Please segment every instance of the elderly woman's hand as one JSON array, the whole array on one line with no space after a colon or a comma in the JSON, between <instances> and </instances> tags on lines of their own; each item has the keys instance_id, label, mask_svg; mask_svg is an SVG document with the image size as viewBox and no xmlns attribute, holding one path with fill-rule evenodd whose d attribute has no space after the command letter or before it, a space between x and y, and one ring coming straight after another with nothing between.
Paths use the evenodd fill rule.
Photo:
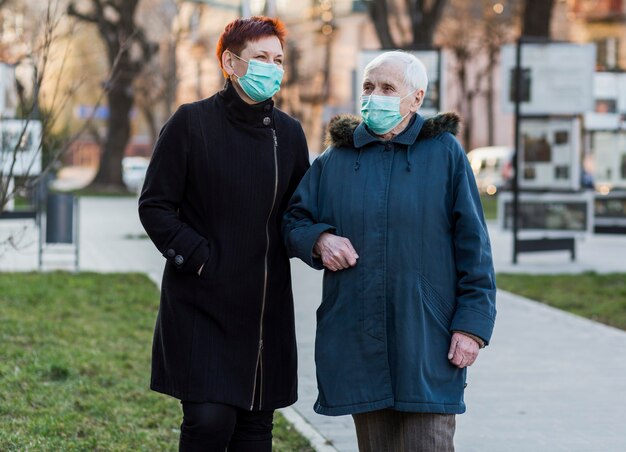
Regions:
<instances>
[{"instance_id":1,"label":"elderly woman's hand","mask_svg":"<svg viewBox=\"0 0 626 452\"><path fill-rule=\"evenodd\" d=\"M314 253L320 257L325 267L332 271L337 271L342 269L346 269L355 265L359 256L354 249L349 239L335 235L330 233L324 232L319 237L314 247Z\"/></svg>"},{"instance_id":2,"label":"elderly woman's hand","mask_svg":"<svg viewBox=\"0 0 626 452\"><path fill-rule=\"evenodd\" d=\"M456 332L452 335L450 348L448 354L448 358L452 364L462 369L473 364L477 357L479 352L479 345L475 340L464 334L459 332Z\"/></svg>"}]
</instances>

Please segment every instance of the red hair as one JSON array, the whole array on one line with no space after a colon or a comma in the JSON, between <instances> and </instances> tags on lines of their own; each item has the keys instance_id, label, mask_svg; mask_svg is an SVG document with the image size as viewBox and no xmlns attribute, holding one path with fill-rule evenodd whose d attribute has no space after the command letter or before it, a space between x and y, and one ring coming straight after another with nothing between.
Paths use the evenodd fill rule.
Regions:
<instances>
[{"instance_id":1,"label":"red hair","mask_svg":"<svg viewBox=\"0 0 626 452\"><path fill-rule=\"evenodd\" d=\"M227 24L219 39L216 50L216 53L220 66L223 70L222 63L222 54L227 50L239 55L249 41L257 41L262 38L270 36L277 36L283 48L286 34L286 30L283 22L276 18L271 18L263 16L254 16L250 18L239 18ZM227 77L226 72L223 76Z\"/></svg>"}]
</instances>

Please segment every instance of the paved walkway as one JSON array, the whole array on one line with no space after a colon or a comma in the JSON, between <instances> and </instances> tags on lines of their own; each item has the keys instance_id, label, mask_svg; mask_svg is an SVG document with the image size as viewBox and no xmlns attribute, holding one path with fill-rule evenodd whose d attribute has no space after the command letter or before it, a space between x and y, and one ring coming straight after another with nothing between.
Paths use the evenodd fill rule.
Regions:
<instances>
[{"instance_id":1,"label":"paved walkway","mask_svg":"<svg viewBox=\"0 0 626 452\"><path fill-rule=\"evenodd\" d=\"M545 451L626 452L626 333L545 306L502 291L498 294L498 315L492 345L482 352L477 363L470 369L466 394L468 412L457 418L457 452ZM151 274L158 279L163 267L162 257L145 238L137 217L135 199L88 198L81 201L81 269L97 271L139 271ZM300 400L285 414L313 439L319 450L356 451L356 442L351 417L320 417L312 411L316 390L313 350L315 329L315 312L321 295L321 272L314 271L298 261L292 261L298 331ZM577 272L594 269L603 272L626 271L626 236L593 236L578 244L579 261L570 264L567 252L520 255L520 265L510 265L510 236L492 228L491 232L497 271L554 272ZM32 228L21 233L21 251L4 253L0 260L0 271L36 269L37 260L35 237ZM22 231L21 222L0 223L0 243L9 230ZM324 438L333 446L323 445Z\"/></svg>"}]
</instances>

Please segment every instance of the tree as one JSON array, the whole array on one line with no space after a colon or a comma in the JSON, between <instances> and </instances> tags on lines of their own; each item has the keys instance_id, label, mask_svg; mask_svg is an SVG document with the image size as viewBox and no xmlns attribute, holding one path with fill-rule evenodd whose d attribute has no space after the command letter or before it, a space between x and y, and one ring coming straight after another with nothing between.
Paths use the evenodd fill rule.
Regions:
<instances>
[{"instance_id":1,"label":"tree","mask_svg":"<svg viewBox=\"0 0 626 452\"><path fill-rule=\"evenodd\" d=\"M495 103L494 98L494 74L498 67L501 45L514 40L515 22L519 16L516 2L509 2L506 7L494 8L493 2L489 0L469 3L462 0L452 0L449 13L441 24L440 42L454 54L453 75L456 79L459 95L456 109L461 113L464 123L462 140L466 150L472 146L474 126L474 103L481 96L485 96L488 141L490 145L494 144Z\"/></svg>"},{"instance_id":2,"label":"tree","mask_svg":"<svg viewBox=\"0 0 626 452\"><path fill-rule=\"evenodd\" d=\"M135 23L135 13L139 0L89 0L91 8L87 11L79 11L73 0L68 7L68 14L80 20L96 26L107 51L107 58L112 74L105 87L109 113L107 120L107 128L98 171L91 187L103 190L115 190L124 189L121 164L125 149L130 137L130 113L134 103L133 83L159 48L156 44L148 40L143 29Z\"/></svg>"},{"instance_id":3,"label":"tree","mask_svg":"<svg viewBox=\"0 0 626 452\"><path fill-rule=\"evenodd\" d=\"M369 0L369 13L374 25L383 49L392 49L396 48L407 49L418 49L426 47L432 47L435 33L442 17L447 0L406 0L402 3L398 0ZM409 18L408 26L401 20L405 17ZM392 30L391 21L397 24ZM393 30L397 31L394 36Z\"/></svg>"},{"instance_id":4,"label":"tree","mask_svg":"<svg viewBox=\"0 0 626 452\"><path fill-rule=\"evenodd\" d=\"M523 16L522 35L524 36L549 38L552 13L554 4L554 0L526 0Z\"/></svg>"},{"instance_id":5,"label":"tree","mask_svg":"<svg viewBox=\"0 0 626 452\"><path fill-rule=\"evenodd\" d=\"M79 136L88 126L93 118L88 118L78 132L72 135L64 124L60 122L62 112L70 104L83 80L73 80L62 87L60 81L67 75L68 57L73 31L71 26L67 31L62 23L65 18L57 13L58 0L50 0L46 4L30 5L18 5L24 21L24 33L14 34L14 41L5 42L12 51L10 57L25 75L22 79L15 78L16 86L6 88L16 90L19 95L19 103L14 113L17 120L13 118L2 124L5 132L0 143L0 215L11 209L11 205L17 196L31 195L54 169L61 156L66 153ZM20 249L28 226L0 236L0 256L9 248ZM39 14L43 8L43 18Z\"/></svg>"},{"instance_id":6,"label":"tree","mask_svg":"<svg viewBox=\"0 0 626 452\"><path fill-rule=\"evenodd\" d=\"M67 59L67 47L56 55L53 51L54 44L60 40L59 29L59 19L56 15L56 2L51 1L46 4L43 19L30 26L26 25L27 31L14 41L7 43L13 48L29 48L26 42L32 43L32 50L25 54L13 53L10 58L27 73L32 75L26 79L21 81L13 76L9 83L15 85L3 87L8 90L14 89L18 93L19 103L14 114L16 119L7 120L2 122L3 132L0 147L0 213L4 213L18 193L32 190L57 161L63 149L62 142L68 133L61 128L60 132L54 131L60 112L69 101L75 92L76 86L65 91L60 90L57 84L45 107L42 103L43 95L42 88L48 77L51 61L55 56L60 59L61 73ZM26 16L30 14L37 16L37 9L20 11ZM20 176L20 182L16 183L16 176ZM0 6L7 5L5 1Z\"/></svg>"},{"instance_id":7,"label":"tree","mask_svg":"<svg viewBox=\"0 0 626 452\"><path fill-rule=\"evenodd\" d=\"M176 52L183 35L183 27L172 23L179 17L182 0L145 0L141 6L142 25L152 31L151 38L159 42L159 54L146 65L140 75L136 79L134 85L136 106L142 114L150 132L151 147L155 144L161 126L165 120L171 116L176 99L176 92L179 80L177 70Z\"/></svg>"}]
</instances>

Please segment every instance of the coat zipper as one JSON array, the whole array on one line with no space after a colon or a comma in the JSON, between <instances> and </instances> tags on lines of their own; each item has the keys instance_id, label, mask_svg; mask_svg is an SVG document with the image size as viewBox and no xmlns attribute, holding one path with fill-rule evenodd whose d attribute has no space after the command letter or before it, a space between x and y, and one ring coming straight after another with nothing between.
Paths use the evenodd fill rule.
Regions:
<instances>
[{"instance_id":1,"label":"coat zipper","mask_svg":"<svg viewBox=\"0 0 626 452\"><path fill-rule=\"evenodd\" d=\"M259 410L262 409L263 368L262 354L263 346L263 320L267 295L268 277L268 258L270 242L269 231L269 223L275 206L278 189L278 169L277 152L278 144L275 129L272 129L274 158L275 178L273 201L266 222L265 232L266 234L266 249L264 261L264 284L260 319L259 340L258 351L254 379L254 383L250 410L254 409L254 402L256 394L257 382L257 377L260 370L259 399Z\"/></svg>"}]
</instances>

